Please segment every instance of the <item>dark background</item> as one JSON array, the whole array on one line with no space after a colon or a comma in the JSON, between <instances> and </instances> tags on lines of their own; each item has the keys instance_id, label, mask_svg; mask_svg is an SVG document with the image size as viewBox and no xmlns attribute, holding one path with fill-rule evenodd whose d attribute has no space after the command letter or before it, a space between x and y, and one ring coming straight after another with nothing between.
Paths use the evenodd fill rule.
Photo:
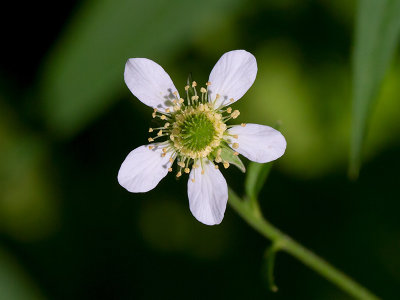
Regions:
<instances>
[{"instance_id":1,"label":"dark background","mask_svg":"<svg viewBox=\"0 0 400 300\"><path fill-rule=\"evenodd\" d=\"M273 125L279 120L288 145L286 154L276 163L260 197L263 212L272 223L385 299L398 299L400 279L399 167L399 84L400 65L397 59L386 78L378 104L375 108L366 144L366 159L358 181L352 182L346 176L350 125L350 66L355 5L352 1L204 1L164 1L88 0L78 1L10 3L2 9L1 26L0 93L0 299L277 299L351 299L333 285L286 254L278 254L275 270L278 293L270 292L264 275L263 254L269 243L247 225L229 206L221 225L209 227L196 221L188 209L185 178L166 177L155 190L144 194L131 194L119 186L116 177L121 163L129 151L145 143L152 111L130 94L123 81L124 63L130 57L148 57L163 66L181 92L190 71L199 83L207 81L210 70L224 52L235 49L245 49L256 55L259 71L255 84L235 106L242 111L238 121ZM244 177L237 169L230 168L224 172L230 186L242 194Z\"/></svg>"}]
</instances>

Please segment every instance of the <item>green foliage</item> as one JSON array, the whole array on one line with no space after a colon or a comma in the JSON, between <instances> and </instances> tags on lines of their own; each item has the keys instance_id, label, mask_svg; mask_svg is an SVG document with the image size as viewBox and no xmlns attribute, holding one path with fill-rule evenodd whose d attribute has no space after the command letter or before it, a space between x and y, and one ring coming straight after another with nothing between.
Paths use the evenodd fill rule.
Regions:
<instances>
[{"instance_id":1,"label":"green foliage","mask_svg":"<svg viewBox=\"0 0 400 300\"><path fill-rule=\"evenodd\" d=\"M9 254L0 247L0 299L21 300L34 300L45 299L31 279L26 273L19 265L16 259Z\"/></svg>"},{"instance_id":2,"label":"green foliage","mask_svg":"<svg viewBox=\"0 0 400 300\"><path fill-rule=\"evenodd\" d=\"M377 97L382 81L392 59L400 36L400 0L360 0L358 10L355 34L355 43L353 61L353 115L351 145L350 168L350 176L357 177L360 167L362 150L368 122L371 114L374 101Z\"/></svg>"},{"instance_id":3,"label":"green foliage","mask_svg":"<svg viewBox=\"0 0 400 300\"><path fill-rule=\"evenodd\" d=\"M262 188L266 180L271 168L272 164L273 163L263 164L257 163L252 161L249 165L245 182L245 189L247 196L251 199L257 199L258 195Z\"/></svg>"},{"instance_id":4,"label":"green foliage","mask_svg":"<svg viewBox=\"0 0 400 300\"><path fill-rule=\"evenodd\" d=\"M237 7L238 1L225 0L219 1L206 0L201 3L201 10L198 2L179 0L167 1L156 0L148 1L105 0L99 1L87 1L72 22L47 61L42 79L42 96L45 108L44 115L46 121L51 130L59 136L66 136L75 134L110 105L124 89L123 75L124 65L127 59L131 57L147 57L159 61L169 59L190 43L193 35L212 29L222 21L219 17L222 13L226 15ZM193 13L197 14L194 22Z\"/></svg>"}]
</instances>

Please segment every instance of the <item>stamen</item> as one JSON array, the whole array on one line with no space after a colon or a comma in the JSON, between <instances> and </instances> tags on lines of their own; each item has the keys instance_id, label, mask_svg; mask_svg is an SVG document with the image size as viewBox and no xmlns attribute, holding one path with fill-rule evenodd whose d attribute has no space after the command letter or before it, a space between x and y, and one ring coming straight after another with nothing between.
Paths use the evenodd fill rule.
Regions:
<instances>
[{"instance_id":1,"label":"stamen","mask_svg":"<svg viewBox=\"0 0 400 300\"><path fill-rule=\"evenodd\" d=\"M154 147L155 146L148 146L149 150L152 150Z\"/></svg>"},{"instance_id":2,"label":"stamen","mask_svg":"<svg viewBox=\"0 0 400 300\"><path fill-rule=\"evenodd\" d=\"M227 161L223 162L223 165L225 169L229 168L230 165L229 162L225 162Z\"/></svg>"},{"instance_id":3,"label":"stamen","mask_svg":"<svg viewBox=\"0 0 400 300\"><path fill-rule=\"evenodd\" d=\"M232 118L235 119L240 115L240 114L239 110L237 110L233 111L233 113L231 115Z\"/></svg>"},{"instance_id":4,"label":"stamen","mask_svg":"<svg viewBox=\"0 0 400 300\"><path fill-rule=\"evenodd\" d=\"M149 143L150 142L153 142L155 140L152 138L148 138Z\"/></svg>"},{"instance_id":5,"label":"stamen","mask_svg":"<svg viewBox=\"0 0 400 300\"><path fill-rule=\"evenodd\" d=\"M233 143L232 147L235 149L238 149L239 148L239 144L237 143Z\"/></svg>"},{"instance_id":6,"label":"stamen","mask_svg":"<svg viewBox=\"0 0 400 300\"><path fill-rule=\"evenodd\" d=\"M233 154L233 155L238 156L239 154L239 153L235 151Z\"/></svg>"},{"instance_id":7,"label":"stamen","mask_svg":"<svg viewBox=\"0 0 400 300\"><path fill-rule=\"evenodd\" d=\"M182 174L180 170L176 175L176 177L180 177Z\"/></svg>"},{"instance_id":8,"label":"stamen","mask_svg":"<svg viewBox=\"0 0 400 300\"><path fill-rule=\"evenodd\" d=\"M197 82L195 80L194 82L193 80L192 85L193 88L197 86Z\"/></svg>"},{"instance_id":9,"label":"stamen","mask_svg":"<svg viewBox=\"0 0 400 300\"><path fill-rule=\"evenodd\" d=\"M161 129L157 134L157 136L162 136L162 132L163 133Z\"/></svg>"},{"instance_id":10,"label":"stamen","mask_svg":"<svg viewBox=\"0 0 400 300\"><path fill-rule=\"evenodd\" d=\"M203 87L201 87L200 92L203 93L203 94L207 92L207 90Z\"/></svg>"},{"instance_id":11,"label":"stamen","mask_svg":"<svg viewBox=\"0 0 400 300\"><path fill-rule=\"evenodd\" d=\"M184 171L185 173L189 174L190 173L190 169L189 168L185 168Z\"/></svg>"},{"instance_id":12,"label":"stamen","mask_svg":"<svg viewBox=\"0 0 400 300\"><path fill-rule=\"evenodd\" d=\"M211 82L206 82L206 86L210 86L211 84Z\"/></svg>"},{"instance_id":13,"label":"stamen","mask_svg":"<svg viewBox=\"0 0 400 300\"><path fill-rule=\"evenodd\" d=\"M228 107L226 111L228 111L226 112L230 114L232 112L232 108L230 107Z\"/></svg>"},{"instance_id":14,"label":"stamen","mask_svg":"<svg viewBox=\"0 0 400 300\"><path fill-rule=\"evenodd\" d=\"M149 128L148 132L151 133L149 132L153 132L153 129L151 128Z\"/></svg>"},{"instance_id":15,"label":"stamen","mask_svg":"<svg viewBox=\"0 0 400 300\"><path fill-rule=\"evenodd\" d=\"M172 167L168 168L168 172L172 172L172 168L170 168Z\"/></svg>"},{"instance_id":16,"label":"stamen","mask_svg":"<svg viewBox=\"0 0 400 300\"><path fill-rule=\"evenodd\" d=\"M245 123L241 123L241 127L245 127L247 125Z\"/></svg>"}]
</instances>

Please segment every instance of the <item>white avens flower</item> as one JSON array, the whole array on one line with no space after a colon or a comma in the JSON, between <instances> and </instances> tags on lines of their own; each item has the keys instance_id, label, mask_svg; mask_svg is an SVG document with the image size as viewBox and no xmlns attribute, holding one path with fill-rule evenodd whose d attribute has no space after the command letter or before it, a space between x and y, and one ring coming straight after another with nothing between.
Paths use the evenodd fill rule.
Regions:
<instances>
[{"instance_id":1,"label":"white avens flower","mask_svg":"<svg viewBox=\"0 0 400 300\"><path fill-rule=\"evenodd\" d=\"M161 122L159 127L148 129L152 136L148 139L150 144L139 147L130 152L122 164L118 174L119 184L132 193L146 192L154 188L168 173L173 171L173 166L176 161L177 177L189 173L188 192L190 210L196 219L207 225L219 224L223 218L228 198L227 184L218 166L227 168L233 163L241 168L242 164L237 155L241 154L254 162L265 163L275 160L284 154L286 147L286 140L279 131L267 126L254 124L226 125L227 120L238 118L240 112L231 108L230 105L241 98L251 86L256 78L257 66L255 57L247 51L236 50L225 53L214 66L206 86L199 88L196 82L188 82L184 89L185 97L181 98L171 79L161 66L148 59L142 58L131 58L126 63L124 77L129 90L143 103L155 109L151 116Z\"/></svg>"}]
</instances>

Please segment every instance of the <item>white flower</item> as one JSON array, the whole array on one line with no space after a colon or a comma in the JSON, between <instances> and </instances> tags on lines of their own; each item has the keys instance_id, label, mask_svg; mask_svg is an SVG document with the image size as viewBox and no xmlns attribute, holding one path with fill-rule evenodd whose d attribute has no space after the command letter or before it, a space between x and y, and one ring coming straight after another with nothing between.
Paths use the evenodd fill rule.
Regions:
<instances>
[{"instance_id":1,"label":"white flower","mask_svg":"<svg viewBox=\"0 0 400 300\"><path fill-rule=\"evenodd\" d=\"M219 162L226 168L231 164L242 164L237 156L239 153L253 161L263 163L273 161L284 154L286 147L286 140L279 131L267 126L254 124L226 125L227 120L238 118L239 112L228 106L241 98L251 86L256 78L257 66L255 57L247 51L237 50L225 53L216 64L211 72L208 83L198 91L197 85L194 81L185 86L185 100L181 98L171 79L161 66L148 59L142 58L131 58L126 62L124 78L129 89L140 101L154 109L152 116L163 123L158 127L149 129L153 136L149 138L150 144L139 147L130 152L122 164L118 174L118 182L130 192L146 192L154 188L168 172L172 172L172 165L176 161L178 172L175 176L179 177L184 173L189 173L188 190L190 209L197 220L208 225L219 224L223 218L228 198L227 184L218 167Z\"/></svg>"}]
</instances>

